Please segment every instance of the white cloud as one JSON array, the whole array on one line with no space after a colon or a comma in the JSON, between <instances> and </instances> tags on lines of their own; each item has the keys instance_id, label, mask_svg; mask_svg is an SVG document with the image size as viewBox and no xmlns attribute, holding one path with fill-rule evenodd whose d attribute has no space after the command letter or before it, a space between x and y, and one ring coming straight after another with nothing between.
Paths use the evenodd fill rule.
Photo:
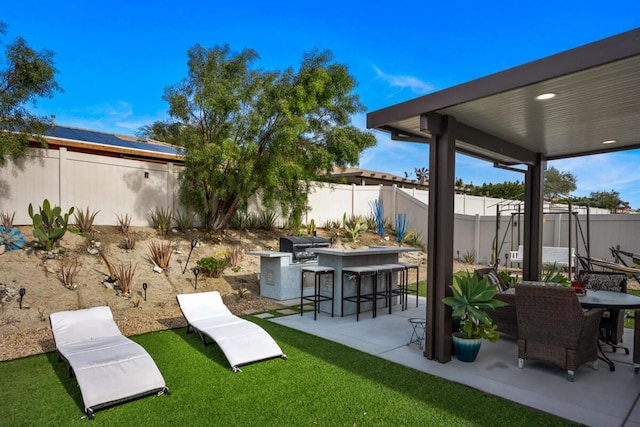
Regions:
<instances>
[{"instance_id":1,"label":"white cloud","mask_svg":"<svg viewBox=\"0 0 640 427\"><path fill-rule=\"evenodd\" d=\"M374 66L374 69L378 78L384 81L392 87L403 89L407 88L418 94L425 94L434 90L434 86L415 77L402 75L393 75L387 74L382 71L378 67Z\"/></svg>"}]
</instances>

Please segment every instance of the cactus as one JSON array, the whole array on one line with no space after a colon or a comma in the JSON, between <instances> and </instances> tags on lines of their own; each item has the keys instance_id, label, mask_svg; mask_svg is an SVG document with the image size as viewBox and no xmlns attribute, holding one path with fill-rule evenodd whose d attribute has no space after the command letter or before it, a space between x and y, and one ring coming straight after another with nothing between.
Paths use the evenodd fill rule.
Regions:
<instances>
[{"instance_id":1,"label":"cactus","mask_svg":"<svg viewBox=\"0 0 640 427\"><path fill-rule=\"evenodd\" d=\"M73 206L63 217L60 207L56 206L52 209L49 202L46 198L43 203L42 207L39 207L39 213L34 214L32 204L29 203L28 212L33 222L34 231L34 235L42 246L48 251L52 250L57 246L57 242L63 237L67 230L69 217L75 212Z\"/></svg>"},{"instance_id":2,"label":"cactus","mask_svg":"<svg viewBox=\"0 0 640 427\"><path fill-rule=\"evenodd\" d=\"M314 219L311 219L307 227L307 232L309 236L315 236L316 234L316 228Z\"/></svg>"}]
</instances>

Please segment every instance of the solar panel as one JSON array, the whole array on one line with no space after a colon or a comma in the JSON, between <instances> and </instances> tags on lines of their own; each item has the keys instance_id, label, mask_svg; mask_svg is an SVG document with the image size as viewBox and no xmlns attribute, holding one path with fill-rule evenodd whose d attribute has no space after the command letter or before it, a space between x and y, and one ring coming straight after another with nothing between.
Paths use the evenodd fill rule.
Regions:
<instances>
[{"instance_id":1,"label":"solar panel","mask_svg":"<svg viewBox=\"0 0 640 427\"><path fill-rule=\"evenodd\" d=\"M111 134L81 129L70 128L61 126L47 128L46 134L47 136L91 143L107 145L117 147L161 153L175 155L182 155L182 150L178 148L162 145L147 143L136 141L131 141L120 138L115 135Z\"/></svg>"}]
</instances>

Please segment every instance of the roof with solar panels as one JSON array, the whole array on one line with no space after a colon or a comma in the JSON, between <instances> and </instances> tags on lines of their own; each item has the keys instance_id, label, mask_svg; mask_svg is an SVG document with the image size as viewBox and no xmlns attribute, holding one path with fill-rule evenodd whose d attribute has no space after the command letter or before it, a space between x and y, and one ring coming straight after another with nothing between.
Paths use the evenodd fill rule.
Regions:
<instances>
[{"instance_id":1,"label":"roof with solar panels","mask_svg":"<svg viewBox=\"0 0 640 427\"><path fill-rule=\"evenodd\" d=\"M43 136L49 147L54 148L65 147L69 150L124 158L131 158L143 160L171 160L177 162L184 162L183 148L147 138L127 136L65 126L51 125Z\"/></svg>"}]
</instances>

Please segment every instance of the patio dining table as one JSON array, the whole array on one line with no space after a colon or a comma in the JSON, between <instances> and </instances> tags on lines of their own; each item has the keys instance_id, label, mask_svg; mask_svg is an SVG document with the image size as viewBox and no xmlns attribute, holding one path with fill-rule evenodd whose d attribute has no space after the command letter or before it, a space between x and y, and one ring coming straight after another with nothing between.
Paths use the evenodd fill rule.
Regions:
<instances>
[{"instance_id":1,"label":"patio dining table","mask_svg":"<svg viewBox=\"0 0 640 427\"><path fill-rule=\"evenodd\" d=\"M585 308L623 309L621 310L640 308L640 297L635 295L622 292L618 292L599 290L595 290L589 289L585 295L579 297L580 305ZM615 364L605 354L602 347L602 341L606 342L602 336L599 344L599 348L602 360L608 364L611 371L615 371ZM638 345L636 342L634 345Z\"/></svg>"}]
</instances>

